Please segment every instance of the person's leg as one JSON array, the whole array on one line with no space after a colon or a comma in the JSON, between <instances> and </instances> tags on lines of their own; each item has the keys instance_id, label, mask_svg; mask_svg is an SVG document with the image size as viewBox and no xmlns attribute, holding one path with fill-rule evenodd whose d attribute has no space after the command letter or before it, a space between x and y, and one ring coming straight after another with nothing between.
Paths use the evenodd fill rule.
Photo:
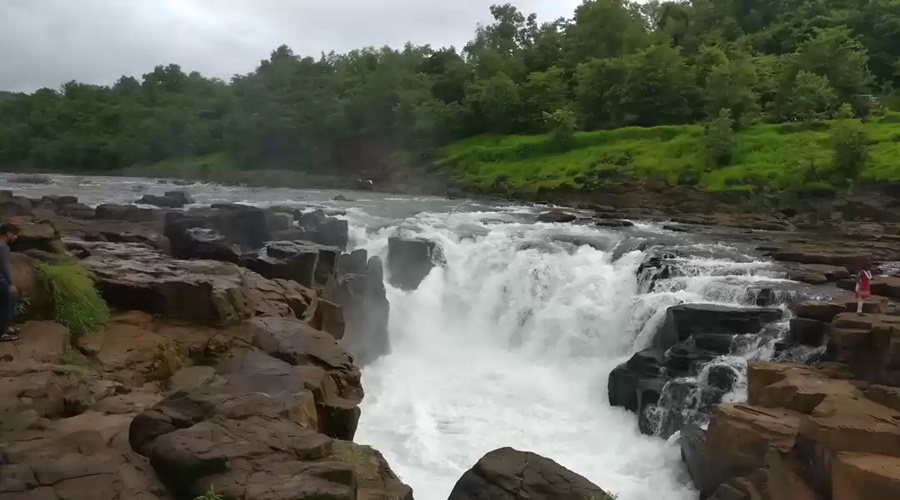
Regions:
<instances>
[{"instance_id":1,"label":"person's leg","mask_svg":"<svg viewBox=\"0 0 900 500\"><path fill-rule=\"evenodd\" d=\"M0 340L14 340L15 336L9 334L8 330L12 323L15 310L15 303L9 289L9 286L4 283L0 283Z\"/></svg>"},{"instance_id":2,"label":"person's leg","mask_svg":"<svg viewBox=\"0 0 900 500\"><path fill-rule=\"evenodd\" d=\"M863 315L863 299L859 298L857 300L857 314Z\"/></svg>"},{"instance_id":3,"label":"person's leg","mask_svg":"<svg viewBox=\"0 0 900 500\"><path fill-rule=\"evenodd\" d=\"M10 293L8 301L8 320L7 331L11 331L14 330L13 326L16 320L17 302L16 296Z\"/></svg>"}]
</instances>

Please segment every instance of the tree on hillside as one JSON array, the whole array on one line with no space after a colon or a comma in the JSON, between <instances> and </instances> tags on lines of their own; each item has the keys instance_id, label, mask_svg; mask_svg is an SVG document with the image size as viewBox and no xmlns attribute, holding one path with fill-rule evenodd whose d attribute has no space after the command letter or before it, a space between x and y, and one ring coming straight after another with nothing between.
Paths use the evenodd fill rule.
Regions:
<instances>
[{"instance_id":1,"label":"tree on hillside","mask_svg":"<svg viewBox=\"0 0 900 500\"><path fill-rule=\"evenodd\" d=\"M868 145L868 137L865 129L860 121L855 119L837 120L832 126L830 133L830 138L832 149L832 159L831 170L832 182L838 185L843 185L851 183L858 179L868 159L869 154Z\"/></svg>"},{"instance_id":2,"label":"tree on hillside","mask_svg":"<svg viewBox=\"0 0 900 500\"><path fill-rule=\"evenodd\" d=\"M704 129L704 135L705 147L709 165L714 168L726 166L731 163L734 152L734 140L733 136L734 122L731 115L731 110L722 107L716 115L705 124Z\"/></svg>"},{"instance_id":3,"label":"tree on hillside","mask_svg":"<svg viewBox=\"0 0 900 500\"><path fill-rule=\"evenodd\" d=\"M868 58L866 50L847 28L828 28L817 30L813 38L801 44L796 53L789 57L787 71L793 73L804 71L826 77L838 98L845 102L860 94L866 93L872 80L867 66Z\"/></svg>"},{"instance_id":4,"label":"tree on hillside","mask_svg":"<svg viewBox=\"0 0 900 500\"><path fill-rule=\"evenodd\" d=\"M705 101L705 109L708 116L714 116L724 109L730 110L731 117L739 124L746 124L755 119L760 110L759 97L754 90L758 81L755 66L746 54L740 54L719 64L713 66L706 77L704 97Z\"/></svg>"},{"instance_id":5,"label":"tree on hillside","mask_svg":"<svg viewBox=\"0 0 900 500\"><path fill-rule=\"evenodd\" d=\"M778 105L777 109L782 120L789 121L811 122L826 119L835 107L837 100L835 92L831 87L826 77L800 70L794 78L783 83L782 91L778 98Z\"/></svg>"}]
</instances>

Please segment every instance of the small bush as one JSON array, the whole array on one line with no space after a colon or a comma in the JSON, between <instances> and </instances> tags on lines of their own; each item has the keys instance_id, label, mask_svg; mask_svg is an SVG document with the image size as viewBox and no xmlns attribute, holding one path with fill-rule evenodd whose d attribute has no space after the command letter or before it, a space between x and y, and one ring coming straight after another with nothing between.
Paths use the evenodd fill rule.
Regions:
<instances>
[{"instance_id":1,"label":"small bush","mask_svg":"<svg viewBox=\"0 0 900 500\"><path fill-rule=\"evenodd\" d=\"M97 291L89 274L82 267L72 264L50 264L44 263L37 266L37 276L49 294L54 318L57 322L68 328L73 336L77 337L99 330L107 321L109 317L109 308Z\"/></svg>"},{"instance_id":2,"label":"small bush","mask_svg":"<svg viewBox=\"0 0 900 500\"><path fill-rule=\"evenodd\" d=\"M224 500L224 496L217 492L216 493L214 486L211 485L209 489L204 495L197 496L194 500Z\"/></svg>"},{"instance_id":3,"label":"small bush","mask_svg":"<svg viewBox=\"0 0 900 500\"><path fill-rule=\"evenodd\" d=\"M543 114L544 121L550 133L550 141L552 146L560 150L568 150L572 145L574 135L577 130L577 117L573 111L567 108L561 108L551 113L545 112Z\"/></svg>"},{"instance_id":4,"label":"small bush","mask_svg":"<svg viewBox=\"0 0 900 500\"><path fill-rule=\"evenodd\" d=\"M27 298L21 298L16 303L16 317L21 319L28 313L30 302Z\"/></svg>"},{"instance_id":5,"label":"small bush","mask_svg":"<svg viewBox=\"0 0 900 500\"><path fill-rule=\"evenodd\" d=\"M852 106L848 103L843 103L838 109L834 116L835 119L850 119L855 118L855 112Z\"/></svg>"},{"instance_id":6,"label":"small bush","mask_svg":"<svg viewBox=\"0 0 900 500\"><path fill-rule=\"evenodd\" d=\"M706 149L709 162L712 167L722 167L731 164L734 151L734 142L733 133L734 121L731 117L731 112L727 109L721 109L716 117L711 120L706 124L705 131L705 135Z\"/></svg>"},{"instance_id":7,"label":"small bush","mask_svg":"<svg viewBox=\"0 0 900 500\"><path fill-rule=\"evenodd\" d=\"M843 184L848 181L854 181L858 179L869 157L868 137L864 126L857 120L842 120L834 124L830 135L832 150L832 169L833 181L837 184Z\"/></svg>"}]
</instances>

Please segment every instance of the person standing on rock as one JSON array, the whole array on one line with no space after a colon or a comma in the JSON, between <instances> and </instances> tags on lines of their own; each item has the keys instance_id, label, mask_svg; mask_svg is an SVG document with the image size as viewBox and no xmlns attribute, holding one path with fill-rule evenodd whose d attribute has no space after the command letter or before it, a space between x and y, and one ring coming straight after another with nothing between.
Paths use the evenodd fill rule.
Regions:
<instances>
[{"instance_id":1,"label":"person standing on rock","mask_svg":"<svg viewBox=\"0 0 900 500\"><path fill-rule=\"evenodd\" d=\"M12 341L17 340L18 336L10 330L14 318L16 307L15 301L18 291L14 285L11 267L11 252L9 246L16 239L20 228L10 223L5 223L0 226L0 341Z\"/></svg>"},{"instance_id":2,"label":"person standing on rock","mask_svg":"<svg viewBox=\"0 0 900 500\"><path fill-rule=\"evenodd\" d=\"M873 276L866 265L859 272L857 276L857 283L855 289L855 294L857 301L857 311L858 315L863 315L863 304L866 299L868 299L871 295L870 283Z\"/></svg>"}]
</instances>

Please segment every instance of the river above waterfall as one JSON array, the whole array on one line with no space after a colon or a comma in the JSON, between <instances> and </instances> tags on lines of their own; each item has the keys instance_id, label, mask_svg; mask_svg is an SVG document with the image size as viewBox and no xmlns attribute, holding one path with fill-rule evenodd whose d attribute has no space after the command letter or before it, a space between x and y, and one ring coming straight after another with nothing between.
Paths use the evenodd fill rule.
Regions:
<instances>
[{"instance_id":1,"label":"river above waterfall","mask_svg":"<svg viewBox=\"0 0 900 500\"><path fill-rule=\"evenodd\" d=\"M420 500L445 499L457 478L487 452L506 445L544 455L579 473L624 500L668 500L696 498L674 442L640 434L636 415L609 405L606 381L611 370L648 344L668 307L682 303L753 305L752 289L797 289L797 285L784 279L779 266L760 257L749 242L667 231L661 225L637 221L632 228L600 228L589 225L536 223L534 218L547 208L481 201L386 195L378 193L243 187L202 184L174 186L167 180L107 177L50 176L47 183L14 183L3 173L4 188L35 199L45 195L75 195L85 204L132 203L143 195L175 190L188 191L198 206L219 202L323 208L350 222L350 245L386 259L389 237L399 234L427 239L441 246L444 264L435 268L414 291L403 291L389 286L391 352L362 368L365 396L357 441L379 449ZM681 273L650 291L638 282L638 268L652 251L677 252ZM772 342L760 342L742 350L726 362L739 368L748 359L772 356ZM728 397L736 401L744 397L740 382Z\"/></svg>"}]
</instances>

